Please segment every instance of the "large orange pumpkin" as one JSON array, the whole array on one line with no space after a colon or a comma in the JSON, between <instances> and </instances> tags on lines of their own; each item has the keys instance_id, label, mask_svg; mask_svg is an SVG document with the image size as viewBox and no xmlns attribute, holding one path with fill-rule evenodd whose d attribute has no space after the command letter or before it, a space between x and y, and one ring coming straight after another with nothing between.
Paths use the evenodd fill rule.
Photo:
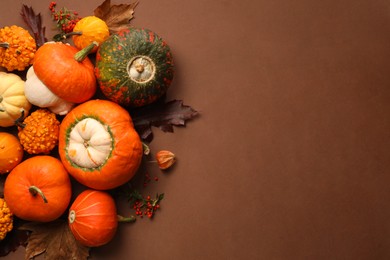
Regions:
<instances>
[{"instance_id":1,"label":"large orange pumpkin","mask_svg":"<svg viewBox=\"0 0 390 260\"><path fill-rule=\"evenodd\" d=\"M135 174L142 160L142 144L139 136L133 126L132 120L128 112L119 105L111 101L103 100L90 100L76 107L67 114L60 125L59 142L59 155L65 167L72 176L80 183L91 188L99 190L105 190L115 188L129 181Z\"/></svg>"},{"instance_id":2,"label":"large orange pumpkin","mask_svg":"<svg viewBox=\"0 0 390 260\"><path fill-rule=\"evenodd\" d=\"M95 94L97 85L94 73L94 66L87 56L88 52L92 50L93 47L80 50L73 46L59 42L51 42L45 44L39 48L35 54L33 66L35 74L41 82L57 96L68 102L81 103L89 99Z\"/></svg>"},{"instance_id":3,"label":"large orange pumpkin","mask_svg":"<svg viewBox=\"0 0 390 260\"><path fill-rule=\"evenodd\" d=\"M103 191L92 190L88 189L79 194L69 209L68 222L71 230L76 239L83 245L91 247L95 247L103 245L109 242L114 236L117 230L118 222L117 212L115 203L112 197L107 193Z\"/></svg>"},{"instance_id":4,"label":"large orange pumpkin","mask_svg":"<svg viewBox=\"0 0 390 260\"><path fill-rule=\"evenodd\" d=\"M24 153L23 148L17 137L9 133L5 132L0 132L0 174L4 174L10 172L14 167L20 163L21 163L23 156Z\"/></svg>"},{"instance_id":5,"label":"large orange pumpkin","mask_svg":"<svg viewBox=\"0 0 390 260\"><path fill-rule=\"evenodd\" d=\"M51 156L43 155L29 158L18 165L10 172L6 179L4 186L4 197L11 211L18 217L25 220L41 222L47 222L52 221L60 217L66 210L69 204L71 197L71 184L69 176L62 164L61 161Z\"/></svg>"}]
</instances>

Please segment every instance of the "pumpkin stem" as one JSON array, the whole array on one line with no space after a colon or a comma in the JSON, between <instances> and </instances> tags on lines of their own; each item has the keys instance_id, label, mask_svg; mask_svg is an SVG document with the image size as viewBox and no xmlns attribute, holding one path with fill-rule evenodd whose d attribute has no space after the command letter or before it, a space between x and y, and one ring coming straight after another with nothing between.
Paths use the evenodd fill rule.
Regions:
<instances>
[{"instance_id":1,"label":"pumpkin stem","mask_svg":"<svg viewBox=\"0 0 390 260\"><path fill-rule=\"evenodd\" d=\"M70 224L71 223L72 224L76 219L76 214L74 210L71 210L69 213L68 219Z\"/></svg>"},{"instance_id":2,"label":"pumpkin stem","mask_svg":"<svg viewBox=\"0 0 390 260\"><path fill-rule=\"evenodd\" d=\"M34 186L30 186L29 189L29 193L30 191L31 195L36 196L38 193L41 196L44 202L44 203L48 203L48 202L43 192L37 187L33 185Z\"/></svg>"},{"instance_id":3,"label":"pumpkin stem","mask_svg":"<svg viewBox=\"0 0 390 260\"><path fill-rule=\"evenodd\" d=\"M82 35L82 32L80 31L76 31L74 32L70 32L62 35L60 36L64 39L66 39L71 36L76 35Z\"/></svg>"},{"instance_id":4,"label":"pumpkin stem","mask_svg":"<svg viewBox=\"0 0 390 260\"><path fill-rule=\"evenodd\" d=\"M150 149L148 145L143 142L142 143L143 151L144 155L149 155L150 153Z\"/></svg>"},{"instance_id":5,"label":"pumpkin stem","mask_svg":"<svg viewBox=\"0 0 390 260\"><path fill-rule=\"evenodd\" d=\"M135 222L136 220L136 218L134 216L126 217L119 215L117 215L118 219L118 222L131 223Z\"/></svg>"},{"instance_id":6,"label":"pumpkin stem","mask_svg":"<svg viewBox=\"0 0 390 260\"><path fill-rule=\"evenodd\" d=\"M15 120L15 125L19 127L23 128L27 127L25 126L27 125L22 122L23 121L25 116L25 112L24 109L21 109L21 116Z\"/></svg>"},{"instance_id":7,"label":"pumpkin stem","mask_svg":"<svg viewBox=\"0 0 390 260\"><path fill-rule=\"evenodd\" d=\"M5 48L9 48L9 43L7 42L2 42L1 44L0 42L0 47Z\"/></svg>"},{"instance_id":8,"label":"pumpkin stem","mask_svg":"<svg viewBox=\"0 0 390 260\"><path fill-rule=\"evenodd\" d=\"M95 41L89 45L84 48L76 53L74 57L75 60L79 62L82 62L95 47L100 45Z\"/></svg>"}]
</instances>

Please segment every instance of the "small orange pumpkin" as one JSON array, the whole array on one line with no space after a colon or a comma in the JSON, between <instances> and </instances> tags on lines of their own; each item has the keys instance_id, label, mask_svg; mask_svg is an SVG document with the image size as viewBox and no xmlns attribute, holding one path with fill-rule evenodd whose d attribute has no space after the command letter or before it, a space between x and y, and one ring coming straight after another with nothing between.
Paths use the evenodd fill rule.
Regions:
<instances>
[{"instance_id":1,"label":"small orange pumpkin","mask_svg":"<svg viewBox=\"0 0 390 260\"><path fill-rule=\"evenodd\" d=\"M92 97L95 94L97 85L94 73L94 66L87 55L93 48L93 44L82 50L79 50L73 46L59 42L51 42L45 44L39 48L35 54L33 66L36 75L40 81L56 95L66 101L76 103L81 103L86 101Z\"/></svg>"},{"instance_id":2,"label":"small orange pumpkin","mask_svg":"<svg viewBox=\"0 0 390 260\"><path fill-rule=\"evenodd\" d=\"M19 122L17 119L18 132L18 136L21 144L26 152L30 154L49 154L54 148L58 142L58 135L60 122L57 119L55 114L46 109L38 109L25 118L23 122Z\"/></svg>"},{"instance_id":3,"label":"small orange pumpkin","mask_svg":"<svg viewBox=\"0 0 390 260\"><path fill-rule=\"evenodd\" d=\"M10 172L14 167L20 163L21 163L23 156L24 153L23 148L17 137L9 133L5 132L0 132L0 174L4 174Z\"/></svg>"},{"instance_id":4,"label":"small orange pumpkin","mask_svg":"<svg viewBox=\"0 0 390 260\"><path fill-rule=\"evenodd\" d=\"M44 155L29 158L18 165L10 172L6 179L4 186L4 197L11 211L16 216L25 220L41 222L50 222L60 217L66 210L69 204L71 197L71 184L69 176L62 164L61 161L53 157Z\"/></svg>"},{"instance_id":5,"label":"small orange pumpkin","mask_svg":"<svg viewBox=\"0 0 390 260\"><path fill-rule=\"evenodd\" d=\"M109 37L109 29L106 23L101 19L95 16L88 16L84 17L78 21L73 29L73 34L72 39L75 45L78 49L82 49L94 42L97 42L99 45L105 40ZM91 52L96 52L99 46L95 46Z\"/></svg>"},{"instance_id":6,"label":"small orange pumpkin","mask_svg":"<svg viewBox=\"0 0 390 260\"><path fill-rule=\"evenodd\" d=\"M10 26L7 26L1 29L0 30L0 66L5 67L8 71L12 71L17 70L22 71L24 70L33 63L34 54L37 48L36 43L34 39L27 30L21 27L14 25Z\"/></svg>"},{"instance_id":7,"label":"small orange pumpkin","mask_svg":"<svg viewBox=\"0 0 390 260\"><path fill-rule=\"evenodd\" d=\"M114 236L116 232L118 224L117 210L113 198L106 192L88 189L79 194L71 206L69 210L68 220L69 226L73 234L78 241L85 246L94 247L100 246L108 243Z\"/></svg>"},{"instance_id":8,"label":"small orange pumpkin","mask_svg":"<svg viewBox=\"0 0 390 260\"><path fill-rule=\"evenodd\" d=\"M134 129L131 117L127 111L119 105L111 101L105 100L90 100L76 107L69 112L62 121L60 126L59 141L59 155L67 171L79 182L88 187L99 190L105 190L115 188L129 181L135 174L141 162L143 153L142 143L138 134Z\"/></svg>"}]
</instances>

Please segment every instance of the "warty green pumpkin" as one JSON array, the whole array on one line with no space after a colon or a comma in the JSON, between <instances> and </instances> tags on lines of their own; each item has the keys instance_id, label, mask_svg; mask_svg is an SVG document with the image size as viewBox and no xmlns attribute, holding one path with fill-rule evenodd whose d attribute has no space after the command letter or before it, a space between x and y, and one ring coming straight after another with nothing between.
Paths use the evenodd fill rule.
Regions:
<instances>
[{"instance_id":1,"label":"warty green pumpkin","mask_svg":"<svg viewBox=\"0 0 390 260\"><path fill-rule=\"evenodd\" d=\"M174 73L174 67L172 54L169 47L165 41L154 32L148 29L132 28L126 28L111 36L101 44L97 52L96 61L95 74L100 88L105 96L110 100L126 107L140 107L154 102L166 93L173 79Z\"/></svg>"}]
</instances>

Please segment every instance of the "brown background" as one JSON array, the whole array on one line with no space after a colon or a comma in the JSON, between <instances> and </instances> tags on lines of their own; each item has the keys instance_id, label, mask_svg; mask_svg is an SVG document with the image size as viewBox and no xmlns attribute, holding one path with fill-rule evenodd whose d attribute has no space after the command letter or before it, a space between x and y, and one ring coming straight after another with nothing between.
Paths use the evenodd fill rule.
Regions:
<instances>
[{"instance_id":1,"label":"brown background","mask_svg":"<svg viewBox=\"0 0 390 260\"><path fill-rule=\"evenodd\" d=\"M390 41L390 1L354 0L337 1L287 0L244 0L240 1L226 0L170 0L164 1L140 0L132 25L152 29L165 39L172 48L176 64L176 76L168 95L168 99L181 99L199 111L201 116L187 124L187 128L176 128L174 134L163 133L155 128L155 139L151 145L152 151L167 149L175 152L179 162L169 173L163 174L152 165L147 165L151 176L158 176L160 180L149 185L143 193L165 192L161 210L153 220L143 219L129 225L122 225L114 240L108 245L91 251L91 259L366 259L390 259L390 171L389 155ZM50 1L2 0L0 26L23 23L19 15L21 4L32 5L36 11L42 13L49 36L55 33L47 6ZM102 1L61 0L58 4L78 11L83 16L89 15ZM4 259L22 259L25 249L21 248ZM120 212L129 215L131 211L122 204ZM118 0L111 3L125 3Z\"/></svg>"}]
</instances>

